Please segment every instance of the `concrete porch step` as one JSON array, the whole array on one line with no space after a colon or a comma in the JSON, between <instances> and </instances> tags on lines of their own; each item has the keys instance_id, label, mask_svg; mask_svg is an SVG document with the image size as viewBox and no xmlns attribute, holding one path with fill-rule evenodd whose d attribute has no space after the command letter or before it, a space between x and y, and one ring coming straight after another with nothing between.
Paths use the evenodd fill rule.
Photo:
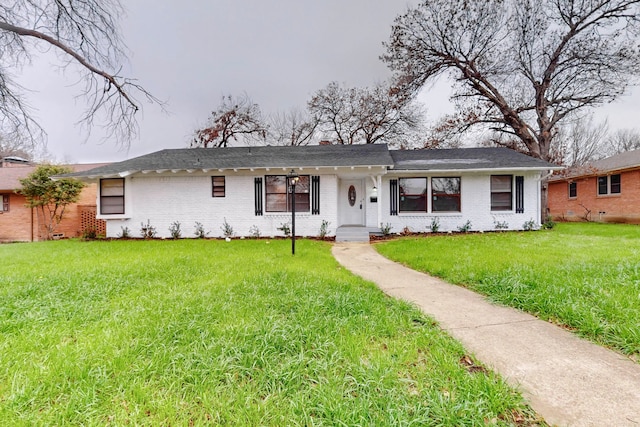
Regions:
<instances>
[{"instance_id":1,"label":"concrete porch step","mask_svg":"<svg viewBox=\"0 0 640 427\"><path fill-rule=\"evenodd\" d=\"M374 233L379 230L375 229L371 229L364 226L353 226L347 225L345 226L341 226L336 229L336 242L369 242L369 237L370 231Z\"/></svg>"}]
</instances>

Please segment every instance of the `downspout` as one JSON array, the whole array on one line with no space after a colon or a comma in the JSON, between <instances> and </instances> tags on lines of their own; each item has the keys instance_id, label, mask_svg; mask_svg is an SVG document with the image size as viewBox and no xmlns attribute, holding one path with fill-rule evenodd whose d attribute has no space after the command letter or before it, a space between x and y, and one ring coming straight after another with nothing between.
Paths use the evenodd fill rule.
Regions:
<instances>
[{"instance_id":1,"label":"downspout","mask_svg":"<svg viewBox=\"0 0 640 427\"><path fill-rule=\"evenodd\" d=\"M34 209L32 206L30 210L31 211L31 215L30 234L30 241L33 242L34 240Z\"/></svg>"},{"instance_id":2,"label":"downspout","mask_svg":"<svg viewBox=\"0 0 640 427\"><path fill-rule=\"evenodd\" d=\"M382 178L380 174L376 178L377 183L376 183L378 191L377 192L377 211L378 217L377 215L378 223L379 227L382 228L382 196L383 192L381 186L382 182Z\"/></svg>"},{"instance_id":3,"label":"downspout","mask_svg":"<svg viewBox=\"0 0 640 427\"><path fill-rule=\"evenodd\" d=\"M553 174L553 170L548 170L545 175L541 171L540 177L538 181L539 182L538 189L539 193L537 199L537 210L539 218L537 223L542 224L543 217L546 218L546 211L543 215L541 203L542 197L542 182L547 179ZM547 210L548 208L548 191L547 193Z\"/></svg>"}]
</instances>

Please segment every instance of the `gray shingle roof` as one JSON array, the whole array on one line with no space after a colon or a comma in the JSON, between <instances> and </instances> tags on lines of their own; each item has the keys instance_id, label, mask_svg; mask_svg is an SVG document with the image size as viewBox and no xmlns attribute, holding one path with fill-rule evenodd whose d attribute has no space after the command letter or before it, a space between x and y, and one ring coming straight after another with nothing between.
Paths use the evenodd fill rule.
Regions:
<instances>
[{"instance_id":1,"label":"gray shingle roof","mask_svg":"<svg viewBox=\"0 0 640 427\"><path fill-rule=\"evenodd\" d=\"M553 177L550 181L560 181L585 176L589 176L636 168L640 167L640 150L634 150L625 152L600 160L591 162L581 166L567 168L562 171Z\"/></svg>"},{"instance_id":2,"label":"gray shingle roof","mask_svg":"<svg viewBox=\"0 0 640 427\"><path fill-rule=\"evenodd\" d=\"M102 176L113 175L125 172L156 170L219 169L238 169L261 168L269 167L273 168L353 166L391 166L393 162L386 144L369 145L326 145L304 146L271 146L219 148L167 149L109 165L83 173L73 174L75 176Z\"/></svg>"},{"instance_id":3,"label":"gray shingle roof","mask_svg":"<svg viewBox=\"0 0 640 427\"><path fill-rule=\"evenodd\" d=\"M390 152L395 164L394 170L466 170L489 169L514 169L529 168L543 170L559 168L545 161L522 154L510 149L498 147L485 147L483 148L439 149L411 150L394 150Z\"/></svg>"},{"instance_id":4,"label":"gray shingle roof","mask_svg":"<svg viewBox=\"0 0 640 427\"><path fill-rule=\"evenodd\" d=\"M593 162L589 165L599 171L606 172L629 168L640 167L640 150L634 150L619 154L600 160Z\"/></svg>"},{"instance_id":5,"label":"gray shingle roof","mask_svg":"<svg viewBox=\"0 0 640 427\"><path fill-rule=\"evenodd\" d=\"M428 171L499 169L522 169L527 168L540 170L557 168L549 163L503 148L430 149L426 150L389 150L386 144L368 144L366 145L323 145L294 147L288 146L235 147L227 148L167 149L87 171L69 175L79 177L101 177L146 171L181 170L199 170L269 168L376 166L387 167L394 170L430 170Z\"/></svg>"}]
</instances>

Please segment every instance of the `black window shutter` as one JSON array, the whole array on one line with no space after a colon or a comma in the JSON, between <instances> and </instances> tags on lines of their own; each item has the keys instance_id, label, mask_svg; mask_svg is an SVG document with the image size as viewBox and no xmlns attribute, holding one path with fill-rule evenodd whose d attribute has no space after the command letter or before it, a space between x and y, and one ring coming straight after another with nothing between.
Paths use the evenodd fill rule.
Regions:
<instances>
[{"instance_id":1,"label":"black window shutter","mask_svg":"<svg viewBox=\"0 0 640 427\"><path fill-rule=\"evenodd\" d=\"M397 179L394 179L390 180L390 215L394 216L399 214L398 213L398 181Z\"/></svg>"},{"instance_id":2,"label":"black window shutter","mask_svg":"<svg viewBox=\"0 0 640 427\"><path fill-rule=\"evenodd\" d=\"M320 215L320 176L312 176L311 179L311 215Z\"/></svg>"},{"instance_id":3,"label":"black window shutter","mask_svg":"<svg viewBox=\"0 0 640 427\"><path fill-rule=\"evenodd\" d=\"M516 210L515 208L516 213L524 213L524 176L515 176L515 186Z\"/></svg>"},{"instance_id":4,"label":"black window shutter","mask_svg":"<svg viewBox=\"0 0 640 427\"><path fill-rule=\"evenodd\" d=\"M262 216L263 214L262 188L262 177L256 177L254 181L254 186L255 208L255 216Z\"/></svg>"}]
</instances>

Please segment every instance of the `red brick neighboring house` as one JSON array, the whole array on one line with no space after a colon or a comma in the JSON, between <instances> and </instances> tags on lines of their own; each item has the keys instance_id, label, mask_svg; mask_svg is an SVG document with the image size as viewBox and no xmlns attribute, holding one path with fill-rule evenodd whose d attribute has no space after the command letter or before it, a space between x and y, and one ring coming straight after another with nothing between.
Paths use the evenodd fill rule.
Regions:
<instances>
[{"instance_id":1,"label":"red brick neighboring house","mask_svg":"<svg viewBox=\"0 0 640 427\"><path fill-rule=\"evenodd\" d=\"M550 213L553 219L575 221L585 220L603 222L634 223L640 223L640 150L634 150L591 163L583 167L567 169L552 177L549 182L548 193L548 204Z\"/></svg>"},{"instance_id":2,"label":"red brick neighboring house","mask_svg":"<svg viewBox=\"0 0 640 427\"><path fill-rule=\"evenodd\" d=\"M34 209L27 207L25 197L15 192L20 186L20 179L24 178L34 171L37 166L21 159L7 158L0 162L0 217L0 242L23 241L36 241L44 239L41 215ZM94 229L100 234L105 235L105 222L96 218L96 184L91 184L83 189L78 202L67 206L63 219L55 233L56 237L63 238L81 236L85 230ZM88 170L105 164L80 164L67 166L78 172Z\"/></svg>"}]
</instances>

